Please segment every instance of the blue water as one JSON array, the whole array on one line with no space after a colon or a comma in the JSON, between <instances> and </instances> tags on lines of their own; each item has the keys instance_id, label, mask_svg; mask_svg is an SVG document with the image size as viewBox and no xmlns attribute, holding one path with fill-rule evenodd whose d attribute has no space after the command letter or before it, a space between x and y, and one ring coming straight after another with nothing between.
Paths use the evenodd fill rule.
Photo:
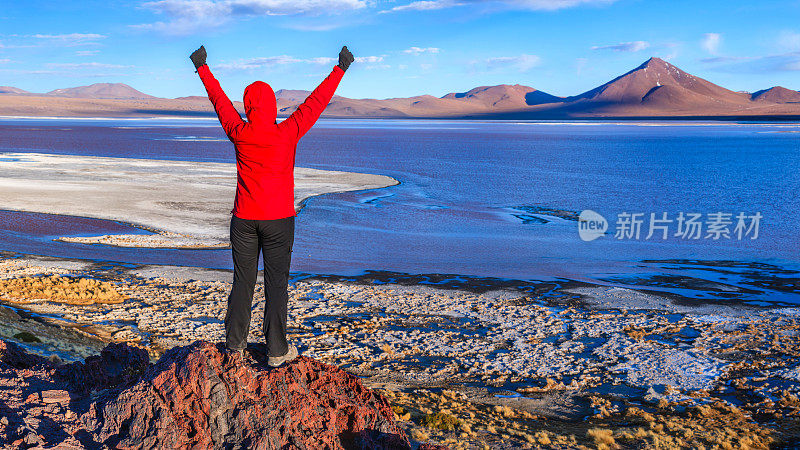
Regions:
<instances>
[{"instance_id":1,"label":"blue water","mask_svg":"<svg viewBox=\"0 0 800 450\"><path fill-rule=\"evenodd\" d=\"M440 273L521 279L566 279L648 287L694 297L732 298L737 300L800 302L798 215L800 199L800 123L635 122L508 122L377 120L322 120L298 145L298 166L391 175L401 184L380 190L324 195L310 199L298 217L292 271L351 275L373 269L417 274ZM227 162L234 162L232 148L214 119L153 120L78 120L0 119L0 151ZM650 212L675 220L679 212L714 213L761 213L758 239L645 239ZM66 253L131 262L164 263L230 268L229 251L149 250L28 242L18 236L9 238L0 233L0 249L38 253ZM588 243L580 240L574 215L589 208L609 220L610 234ZM645 221L640 239L615 239L613 234L618 213L643 213Z\"/></svg>"}]
</instances>

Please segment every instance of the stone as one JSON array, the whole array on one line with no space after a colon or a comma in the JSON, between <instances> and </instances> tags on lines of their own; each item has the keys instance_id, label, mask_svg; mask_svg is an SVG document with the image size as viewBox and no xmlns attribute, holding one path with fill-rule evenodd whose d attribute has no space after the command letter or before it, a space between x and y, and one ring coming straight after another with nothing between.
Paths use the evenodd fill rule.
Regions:
<instances>
[{"instance_id":1,"label":"stone","mask_svg":"<svg viewBox=\"0 0 800 450\"><path fill-rule=\"evenodd\" d=\"M14 343L0 340L0 366L5 365L14 369L28 369L40 365L48 365L51 363L48 360L40 356L28 353L18 345Z\"/></svg>"},{"instance_id":2,"label":"stone","mask_svg":"<svg viewBox=\"0 0 800 450\"><path fill-rule=\"evenodd\" d=\"M144 350L124 344L109 344L102 352L83 361L57 367L44 358L37 359L13 344L0 341L0 361L8 367L21 366L27 368L0 371L3 383L26 383L21 389L0 392L0 402L10 417L26 416L31 423L46 422L47 426L14 431L4 423L0 424L0 447L11 445L74 448L330 448L411 449L409 439L396 422L390 405L385 397L363 385L359 378L340 369L303 356L274 370L266 365L266 347L262 344L249 346L244 358L229 356L223 345L202 341L169 350L154 364L150 363ZM45 417L41 410L26 405L21 392L38 386L37 401L50 405L51 413Z\"/></svg>"},{"instance_id":3,"label":"stone","mask_svg":"<svg viewBox=\"0 0 800 450\"><path fill-rule=\"evenodd\" d=\"M42 402L47 404L54 403L68 403L70 400L70 396L67 390L48 390L40 392Z\"/></svg>"},{"instance_id":4,"label":"stone","mask_svg":"<svg viewBox=\"0 0 800 450\"><path fill-rule=\"evenodd\" d=\"M56 377L67 382L71 390L88 392L92 389L101 390L131 383L138 379L139 375L149 366L150 360L147 352L143 349L122 343L113 343L108 345L102 350L100 355L90 356L84 360L56 367Z\"/></svg>"}]
</instances>

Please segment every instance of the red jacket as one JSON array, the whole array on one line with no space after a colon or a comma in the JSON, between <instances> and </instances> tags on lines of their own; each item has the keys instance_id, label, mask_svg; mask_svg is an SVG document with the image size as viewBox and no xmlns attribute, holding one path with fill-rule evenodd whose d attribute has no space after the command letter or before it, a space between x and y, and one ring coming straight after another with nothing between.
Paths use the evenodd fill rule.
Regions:
<instances>
[{"instance_id":1,"label":"red jacket","mask_svg":"<svg viewBox=\"0 0 800 450\"><path fill-rule=\"evenodd\" d=\"M247 120L243 120L206 65L202 65L197 71L206 89L224 130L236 148L237 174L237 190L232 214L242 219L259 220L284 218L297 215L294 208L294 167L297 142L315 123L330 101L345 72L336 65L330 74L289 117L280 123L276 123L277 112L275 95L271 87L265 82L257 81L248 86L244 93L244 104Z\"/></svg>"}]
</instances>

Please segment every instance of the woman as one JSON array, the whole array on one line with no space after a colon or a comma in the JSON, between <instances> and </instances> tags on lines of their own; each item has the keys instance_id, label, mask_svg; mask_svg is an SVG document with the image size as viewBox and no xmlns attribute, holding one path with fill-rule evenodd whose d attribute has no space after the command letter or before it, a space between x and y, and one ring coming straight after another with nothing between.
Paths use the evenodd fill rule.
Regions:
<instances>
[{"instance_id":1,"label":"woman","mask_svg":"<svg viewBox=\"0 0 800 450\"><path fill-rule=\"evenodd\" d=\"M330 101L344 73L354 59L345 45L340 52L338 64L328 76L286 120L277 123L276 99L272 88L265 82L257 81L249 85L244 91L244 104L247 120L243 120L206 65L206 49L202 46L190 56L205 87L225 132L235 146L237 166L237 187L230 228L230 236L234 266L233 286L229 296L225 321L226 347L241 354L246 347L250 323L252 302L258 269L259 253L263 254L266 303L263 328L268 350L268 365L276 367L299 356L297 348L287 343L286 334L289 271L294 234L294 168L296 147L299 140L314 124Z\"/></svg>"}]
</instances>

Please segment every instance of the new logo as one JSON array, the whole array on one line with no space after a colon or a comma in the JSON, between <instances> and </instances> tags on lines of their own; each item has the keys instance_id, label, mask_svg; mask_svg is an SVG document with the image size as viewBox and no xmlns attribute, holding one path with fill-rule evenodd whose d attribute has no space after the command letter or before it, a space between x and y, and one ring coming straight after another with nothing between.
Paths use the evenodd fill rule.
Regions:
<instances>
[{"instance_id":1,"label":"new logo","mask_svg":"<svg viewBox=\"0 0 800 450\"><path fill-rule=\"evenodd\" d=\"M580 214L578 220L578 230L580 238L584 241L591 241L605 234L605 233L608 228L608 224L605 218L598 213L591 210L583 210Z\"/></svg>"}]
</instances>

